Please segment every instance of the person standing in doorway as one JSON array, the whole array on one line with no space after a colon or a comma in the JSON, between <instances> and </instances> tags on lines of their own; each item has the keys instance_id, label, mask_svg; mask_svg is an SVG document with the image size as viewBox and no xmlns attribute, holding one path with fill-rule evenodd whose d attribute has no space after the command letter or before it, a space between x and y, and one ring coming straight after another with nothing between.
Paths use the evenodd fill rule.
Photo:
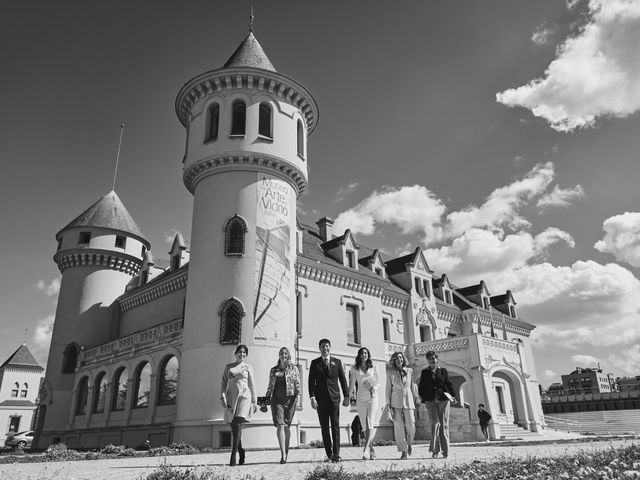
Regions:
<instances>
[{"instance_id":1,"label":"person standing in doorway","mask_svg":"<svg viewBox=\"0 0 640 480\"><path fill-rule=\"evenodd\" d=\"M344 398L342 402L343 407L349 405L348 385L342 362L337 358L330 355L331 341L325 338L319 341L319 349L321 356L313 360L310 365L308 383L311 405L317 412L322 434L323 443L328 460L335 462L342 461L340 454L340 427L339 420L341 392Z\"/></svg>"},{"instance_id":2,"label":"person standing in doorway","mask_svg":"<svg viewBox=\"0 0 640 480\"><path fill-rule=\"evenodd\" d=\"M438 355L433 351L426 352L426 358L429 365L421 373L418 389L419 394L427 409L431 424L431 441L429 449L435 459L441 450L444 458L448 457L449 439L449 422L450 402L455 401L454 389L449 379L447 370L438 365Z\"/></svg>"},{"instance_id":3,"label":"person standing in doorway","mask_svg":"<svg viewBox=\"0 0 640 480\"><path fill-rule=\"evenodd\" d=\"M484 404L480 403L478 407L477 415L482 433L484 436L486 441L489 442L489 434L488 429L489 423L492 418L490 414L485 408Z\"/></svg>"}]
</instances>

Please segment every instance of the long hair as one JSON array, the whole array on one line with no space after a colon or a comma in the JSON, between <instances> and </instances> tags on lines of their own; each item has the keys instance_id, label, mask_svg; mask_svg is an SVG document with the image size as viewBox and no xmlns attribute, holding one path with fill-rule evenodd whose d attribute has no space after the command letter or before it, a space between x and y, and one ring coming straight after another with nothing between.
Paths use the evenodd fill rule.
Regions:
<instances>
[{"instance_id":1,"label":"long hair","mask_svg":"<svg viewBox=\"0 0 640 480\"><path fill-rule=\"evenodd\" d=\"M279 356L282 351L286 351L289 357L286 362L284 366L285 371L286 370L291 367L293 366L293 364L291 360L291 354L288 348L289 347L282 347L279 351ZM276 363L275 368L280 368L280 360L278 355L278 360Z\"/></svg>"},{"instance_id":2,"label":"long hair","mask_svg":"<svg viewBox=\"0 0 640 480\"><path fill-rule=\"evenodd\" d=\"M371 359L371 355L369 349L365 347L362 347L358 350L357 355L355 361L355 365L356 369L357 369L361 368L362 364L362 362L361 355L363 351L367 351L368 357L365 363L365 368L369 369L373 367L373 363Z\"/></svg>"},{"instance_id":3,"label":"long hair","mask_svg":"<svg viewBox=\"0 0 640 480\"><path fill-rule=\"evenodd\" d=\"M391 357L389 363L389 364L391 368L397 368L396 364L396 360L398 356L402 355L403 361L402 365L402 369L406 368L408 365L407 359L406 358L402 352L394 352Z\"/></svg>"}]
</instances>

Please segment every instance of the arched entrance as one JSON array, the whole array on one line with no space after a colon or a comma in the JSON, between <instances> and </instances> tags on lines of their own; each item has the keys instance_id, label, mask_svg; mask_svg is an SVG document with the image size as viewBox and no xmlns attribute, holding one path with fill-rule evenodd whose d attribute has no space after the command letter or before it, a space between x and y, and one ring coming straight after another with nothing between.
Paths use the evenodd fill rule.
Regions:
<instances>
[{"instance_id":1,"label":"arched entrance","mask_svg":"<svg viewBox=\"0 0 640 480\"><path fill-rule=\"evenodd\" d=\"M509 369L505 368L497 368L490 374L490 385L489 396L490 412L493 417L494 422L501 424L517 424L528 429L529 421L529 417L526 405L526 401L524 387L521 380L517 374Z\"/></svg>"}]
</instances>

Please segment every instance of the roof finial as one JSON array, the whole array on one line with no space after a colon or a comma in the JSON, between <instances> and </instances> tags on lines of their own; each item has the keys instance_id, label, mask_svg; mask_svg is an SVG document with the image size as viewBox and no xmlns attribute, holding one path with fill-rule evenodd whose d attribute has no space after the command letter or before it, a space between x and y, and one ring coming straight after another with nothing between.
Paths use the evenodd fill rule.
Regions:
<instances>
[{"instance_id":1,"label":"roof finial","mask_svg":"<svg viewBox=\"0 0 640 480\"><path fill-rule=\"evenodd\" d=\"M112 185L112 190L115 190L115 185L118 166L119 157L123 134L124 127L124 123L120 125L120 134L119 143L117 151L116 161L115 165L114 174Z\"/></svg>"},{"instance_id":2,"label":"roof finial","mask_svg":"<svg viewBox=\"0 0 640 480\"><path fill-rule=\"evenodd\" d=\"M251 6L250 9L250 15L249 28L249 32L252 33L253 33L254 25L254 19L253 10L253 6Z\"/></svg>"}]
</instances>

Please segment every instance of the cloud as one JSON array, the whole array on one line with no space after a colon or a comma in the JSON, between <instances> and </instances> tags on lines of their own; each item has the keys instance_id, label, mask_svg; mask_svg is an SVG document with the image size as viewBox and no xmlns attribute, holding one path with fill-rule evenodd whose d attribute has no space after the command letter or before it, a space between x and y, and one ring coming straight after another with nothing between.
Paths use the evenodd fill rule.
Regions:
<instances>
[{"instance_id":1,"label":"cloud","mask_svg":"<svg viewBox=\"0 0 640 480\"><path fill-rule=\"evenodd\" d=\"M360 184L360 182L353 182L345 186L340 187L336 195L335 202L339 202L343 200L348 195L352 193Z\"/></svg>"},{"instance_id":2,"label":"cloud","mask_svg":"<svg viewBox=\"0 0 640 480\"><path fill-rule=\"evenodd\" d=\"M603 239L595 243L594 248L601 252L613 254L617 260L625 262L634 267L640 267L640 212L626 212L623 214L614 216L607 219L603 224L603 228L605 235Z\"/></svg>"},{"instance_id":3,"label":"cloud","mask_svg":"<svg viewBox=\"0 0 640 480\"><path fill-rule=\"evenodd\" d=\"M504 226L514 229L527 228L531 224L517 211L529 200L544 193L553 180L555 174L554 167L550 161L546 163L537 165L521 179L514 181L510 184L496 189L490 194L485 203L478 207L473 206L463 210L450 213L447 218L447 223L445 227L445 235L452 238L458 236L472 228L477 227L488 228L494 230L499 229Z\"/></svg>"},{"instance_id":4,"label":"cloud","mask_svg":"<svg viewBox=\"0 0 640 480\"><path fill-rule=\"evenodd\" d=\"M575 365L576 366L588 368L595 367L599 365L600 361L594 357L595 356L578 354L579 355L574 355L570 358Z\"/></svg>"},{"instance_id":5,"label":"cloud","mask_svg":"<svg viewBox=\"0 0 640 480\"><path fill-rule=\"evenodd\" d=\"M42 366L46 365L51 339L54 321L54 315L52 314L43 319L39 320L34 330L32 338L32 346L33 344L32 352L38 361Z\"/></svg>"},{"instance_id":6,"label":"cloud","mask_svg":"<svg viewBox=\"0 0 640 480\"><path fill-rule=\"evenodd\" d=\"M621 375L633 376L637 375L640 370L640 345L634 345L622 350L618 349L616 353L609 354L607 358L607 363L616 376Z\"/></svg>"},{"instance_id":7,"label":"cloud","mask_svg":"<svg viewBox=\"0 0 640 480\"><path fill-rule=\"evenodd\" d=\"M534 44L541 46L551 43L553 35L557 32L557 28L553 27L549 27L544 23L538 26L532 35L531 39Z\"/></svg>"},{"instance_id":8,"label":"cloud","mask_svg":"<svg viewBox=\"0 0 640 480\"><path fill-rule=\"evenodd\" d=\"M47 285L44 280L39 280L37 284L37 289L43 293L48 296L53 296L58 295L60 288L60 279L55 278Z\"/></svg>"},{"instance_id":9,"label":"cloud","mask_svg":"<svg viewBox=\"0 0 640 480\"><path fill-rule=\"evenodd\" d=\"M511 107L520 106L530 109L534 115L547 121L554 130L565 132L593 126L597 119L604 117L624 118L640 110L640 56L637 49L640 44L640 2L629 0L589 0L588 5L588 21L575 36L570 37L558 48L556 57L546 69L544 77L535 79L523 86L496 93L496 101Z\"/></svg>"},{"instance_id":10,"label":"cloud","mask_svg":"<svg viewBox=\"0 0 640 480\"><path fill-rule=\"evenodd\" d=\"M556 185L555 185L553 190L539 199L536 206L544 210L551 207L567 207L575 200L584 197L584 190L581 185L577 185L573 188L563 189Z\"/></svg>"},{"instance_id":11,"label":"cloud","mask_svg":"<svg viewBox=\"0 0 640 480\"><path fill-rule=\"evenodd\" d=\"M549 369L547 369L543 372L542 377L543 379L549 380L553 378L558 376L559 375L555 372Z\"/></svg>"},{"instance_id":12,"label":"cloud","mask_svg":"<svg viewBox=\"0 0 640 480\"><path fill-rule=\"evenodd\" d=\"M415 185L396 188L386 187L381 191L375 191L353 208L339 214L335 221L334 232L341 233L349 227L354 233L373 235L377 225L384 224L397 226L402 234L421 233L427 238L441 238L441 218L445 211L445 206L435 195L424 186Z\"/></svg>"}]
</instances>

